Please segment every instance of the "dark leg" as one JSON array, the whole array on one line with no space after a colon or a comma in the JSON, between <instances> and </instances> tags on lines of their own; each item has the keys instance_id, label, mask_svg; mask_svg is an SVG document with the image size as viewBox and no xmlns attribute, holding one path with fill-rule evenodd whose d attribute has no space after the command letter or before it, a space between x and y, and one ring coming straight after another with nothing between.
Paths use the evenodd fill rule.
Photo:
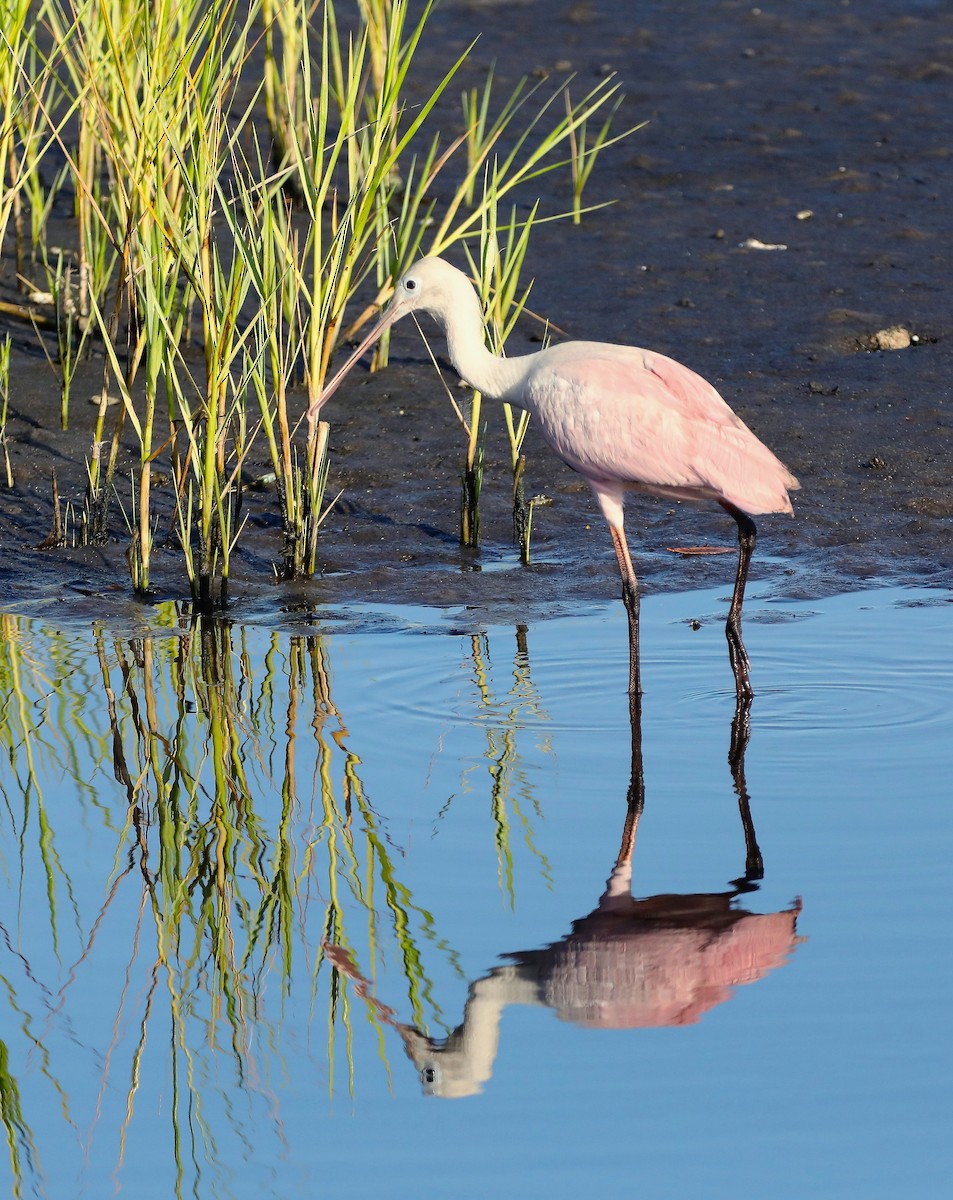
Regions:
<instances>
[{"instance_id":1,"label":"dark leg","mask_svg":"<svg viewBox=\"0 0 953 1200\"><path fill-rule=\"evenodd\" d=\"M627 796L627 818L621 846L616 866L631 861L639 819L644 808L645 797L641 729L641 692L631 690L629 697L631 743L631 760L630 781Z\"/></svg>"},{"instance_id":2,"label":"dark leg","mask_svg":"<svg viewBox=\"0 0 953 1200\"><path fill-rule=\"evenodd\" d=\"M744 877L733 882L741 889L762 879L764 874L763 858L759 847L750 809L750 800L745 777L745 755L751 732L750 721L751 697L738 695L731 730L731 736L728 760L734 786L737 795L746 848L746 862Z\"/></svg>"},{"instance_id":3,"label":"dark leg","mask_svg":"<svg viewBox=\"0 0 953 1200\"><path fill-rule=\"evenodd\" d=\"M641 695L639 663L639 595L638 584L629 553L623 529L614 525L609 526L622 579L623 591L623 598L628 616L630 668L629 673L629 694L637 696Z\"/></svg>"},{"instance_id":4,"label":"dark leg","mask_svg":"<svg viewBox=\"0 0 953 1200\"><path fill-rule=\"evenodd\" d=\"M721 501L722 505L734 518L738 526L739 554L736 578L726 626L726 635L729 647L729 656L736 684L737 697L751 697L754 693L750 682L749 661L742 639L741 626L742 606L749 567L756 541L756 525L749 516L728 502Z\"/></svg>"}]
</instances>

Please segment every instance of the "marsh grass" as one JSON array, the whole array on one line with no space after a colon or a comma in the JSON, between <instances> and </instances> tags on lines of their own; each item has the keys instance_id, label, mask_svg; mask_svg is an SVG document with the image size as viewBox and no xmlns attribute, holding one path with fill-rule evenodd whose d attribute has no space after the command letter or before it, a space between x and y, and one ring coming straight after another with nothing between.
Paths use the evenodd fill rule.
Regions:
<instances>
[{"instance_id":1,"label":"marsh grass","mask_svg":"<svg viewBox=\"0 0 953 1200\"><path fill-rule=\"evenodd\" d=\"M68 429L70 400L75 373L87 346L90 327L81 317L77 304L77 295L71 258L58 248L55 255L55 264L47 264L46 268L50 294L55 315L56 357L52 356L43 338L39 337L41 347L54 374L59 379L60 393L60 426L64 431Z\"/></svg>"},{"instance_id":2,"label":"marsh grass","mask_svg":"<svg viewBox=\"0 0 953 1200\"><path fill-rule=\"evenodd\" d=\"M11 339L8 333L0 341L0 448L2 448L3 461L4 483L8 489L14 487L14 478L10 459L9 446L7 435L7 426L9 395L10 372Z\"/></svg>"},{"instance_id":3,"label":"marsh grass","mask_svg":"<svg viewBox=\"0 0 953 1200\"><path fill-rule=\"evenodd\" d=\"M484 324L489 350L498 355L504 355L506 342L526 308L532 284L521 285L521 277L529 241L538 206L534 206L521 222L516 206L511 206L508 222L501 227L498 209L498 171L495 163L492 170L488 168L484 183L484 201L481 229L479 263L468 250L471 269L476 279L484 316ZM530 558L531 511L525 500L524 478L526 462L522 447L530 419L529 413L504 401L503 410L509 446L512 477L512 504L514 541L520 548L522 562L528 563Z\"/></svg>"},{"instance_id":4,"label":"marsh grass","mask_svg":"<svg viewBox=\"0 0 953 1200\"><path fill-rule=\"evenodd\" d=\"M42 146L45 136L43 114L54 86L53 75L39 55L34 34L45 19L48 3L29 0L3 0L0 4L0 247L12 217L14 224L15 261L18 278L22 277L26 255L24 228L23 191L27 190L33 202L31 209L36 209L38 174L35 169L43 151ZM34 229L41 215L34 213Z\"/></svg>"},{"instance_id":5,"label":"marsh grass","mask_svg":"<svg viewBox=\"0 0 953 1200\"><path fill-rule=\"evenodd\" d=\"M6 0L0 36L0 238L12 220L19 276L35 259L53 297L62 425L66 429L76 366L93 338L101 344L107 366L88 461L88 488L76 526L81 541L107 540L111 497L124 494L131 583L137 594L150 596L159 527L153 495L153 473L169 471L175 496L174 534L191 592L197 610L211 612L226 604L232 558L243 528L242 473L266 454L275 477L284 535L278 574L305 577L319 569L318 532L326 511L328 427L311 415L338 343L361 328L413 257L495 239L502 247L493 283L500 313L518 312L515 288L535 222L582 214L581 194L599 152L620 137L609 132L621 97L616 83L604 79L575 103L564 88L522 83L499 103L492 78L463 94L464 131L446 142L437 127L438 109L467 56L451 61L421 95L413 66L433 6L427 2L411 20L409 0L360 0L359 4L220 0L136 0L126 3ZM484 428L476 411L468 422L463 540L477 541ZM535 180L570 166L573 182L571 209L542 216L532 204ZM62 252L46 244L47 219L55 199L72 197L74 243ZM506 416L514 461L514 496L522 476L519 449L525 429ZM130 435L138 449L130 492L117 468ZM510 215L497 228L504 200Z\"/></svg>"},{"instance_id":6,"label":"marsh grass","mask_svg":"<svg viewBox=\"0 0 953 1200\"><path fill-rule=\"evenodd\" d=\"M580 121L573 121L575 112L568 82L563 94L569 128L568 134L573 194L572 217L574 224L580 224L583 213L587 211L582 205L582 195L588 183L598 158L603 151L644 127L645 121L621 131L612 132L612 127L624 97L619 94L613 94L609 102L587 112ZM592 132L592 117L602 120Z\"/></svg>"}]
</instances>

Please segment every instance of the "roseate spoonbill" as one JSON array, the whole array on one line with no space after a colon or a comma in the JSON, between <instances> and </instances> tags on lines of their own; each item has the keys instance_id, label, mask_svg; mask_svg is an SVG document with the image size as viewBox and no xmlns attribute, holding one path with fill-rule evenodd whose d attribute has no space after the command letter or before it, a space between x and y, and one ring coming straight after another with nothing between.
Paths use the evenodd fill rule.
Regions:
<instances>
[{"instance_id":1,"label":"roseate spoonbill","mask_svg":"<svg viewBox=\"0 0 953 1200\"><path fill-rule=\"evenodd\" d=\"M631 489L670 499L718 502L736 521L739 541L738 567L725 630L738 695L752 695L748 659L740 631L745 584L757 534L752 514L793 513L788 493L800 484L779 459L747 428L711 384L682 364L651 350L598 342L569 341L523 356L497 357L485 347L482 311L475 289L463 273L439 257L422 258L399 279L394 295L378 322L327 385L309 413L311 417L333 392L358 358L391 324L411 313L428 312L443 329L453 365L463 379L486 396L510 402L532 413L546 441L559 457L588 481L609 526L621 575L629 626L631 691L638 692L638 586L623 528L624 494Z\"/></svg>"}]
</instances>

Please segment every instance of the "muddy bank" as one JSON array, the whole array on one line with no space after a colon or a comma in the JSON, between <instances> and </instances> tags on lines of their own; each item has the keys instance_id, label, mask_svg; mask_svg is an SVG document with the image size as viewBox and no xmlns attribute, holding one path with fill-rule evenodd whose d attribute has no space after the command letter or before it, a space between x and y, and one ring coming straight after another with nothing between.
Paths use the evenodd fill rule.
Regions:
<instances>
[{"instance_id":1,"label":"muddy bank","mask_svg":"<svg viewBox=\"0 0 953 1200\"><path fill-rule=\"evenodd\" d=\"M435 15L423 52L435 72L479 33L460 85L481 79L494 60L502 95L527 70L559 80L575 70L580 94L603 72L616 71L627 93L618 121L650 124L599 160L586 199L619 201L575 227L560 222L537 228L526 269L537 278L532 305L572 336L643 344L672 355L705 375L802 480L794 519L764 518L753 578L770 578L776 595L794 598L902 579L953 587L950 247L953 240L953 126L948 113L953 66L953 11L943 2L805 3L759 9L746 4L670 2L622 6L606 3L445 4ZM395 333L391 368L376 377L358 371L332 402L332 491L344 491L322 535L324 575L310 584L276 585L270 567L280 554L280 525L274 495L248 490L246 527L232 571L236 612L252 616L351 599L554 610L619 593L611 544L588 488L529 433L528 493L547 497L534 516L534 566L520 569L511 543L507 455L502 427L490 417L480 551L463 551L457 544L460 432L418 336L409 324ZM58 431L59 393L32 330L7 325L15 339L8 431L16 487L0 493L0 587L4 601L92 613L130 612L122 515L114 513L115 542L101 550L36 550L51 526L50 470L55 466L63 499L81 499L93 409L77 398L68 434ZM729 558L681 558L668 547L733 543L733 525L718 511L633 496L627 524L637 567L647 590L698 587L731 578ZM185 595L176 552L158 549L157 595ZM571 201L567 178L543 179L542 211L563 211ZM511 342L512 353L533 348L539 330L528 321ZM76 394L95 391L101 364L93 361ZM876 334L897 325L908 331L897 350Z\"/></svg>"}]
</instances>

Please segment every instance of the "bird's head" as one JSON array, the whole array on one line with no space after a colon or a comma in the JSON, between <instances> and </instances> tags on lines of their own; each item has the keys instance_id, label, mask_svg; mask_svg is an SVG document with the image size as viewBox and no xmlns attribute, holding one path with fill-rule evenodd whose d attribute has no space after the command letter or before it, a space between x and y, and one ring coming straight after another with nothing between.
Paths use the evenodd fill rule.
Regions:
<instances>
[{"instance_id":1,"label":"bird's head","mask_svg":"<svg viewBox=\"0 0 953 1200\"><path fill-rule=\"evenodd\" d=\"M427 257L419 260L401 276L396 285L394 295L383 314L379 324L385 328L410 312L426 312L441 321L461 303L462 297L474 295L472 285L463 273L439 257Z\"/></svg>"},{"instance_id":2,"label":"bird's head","mask_svg":"<svg viewBox=\"0 0 953 1200\"><path fill-rule=\"evenodd\" d=\"M428 313L445 325L449 315L467 304L478 304L472 286L464 274L441 258L433 256L420 259L401 276L396 285L394 294L378 321L327 384L309 412L312 417L335 391L356 362L372 344L376 342L389 327L408 314L418 312Z\"/></svg>"}]
</instances>

